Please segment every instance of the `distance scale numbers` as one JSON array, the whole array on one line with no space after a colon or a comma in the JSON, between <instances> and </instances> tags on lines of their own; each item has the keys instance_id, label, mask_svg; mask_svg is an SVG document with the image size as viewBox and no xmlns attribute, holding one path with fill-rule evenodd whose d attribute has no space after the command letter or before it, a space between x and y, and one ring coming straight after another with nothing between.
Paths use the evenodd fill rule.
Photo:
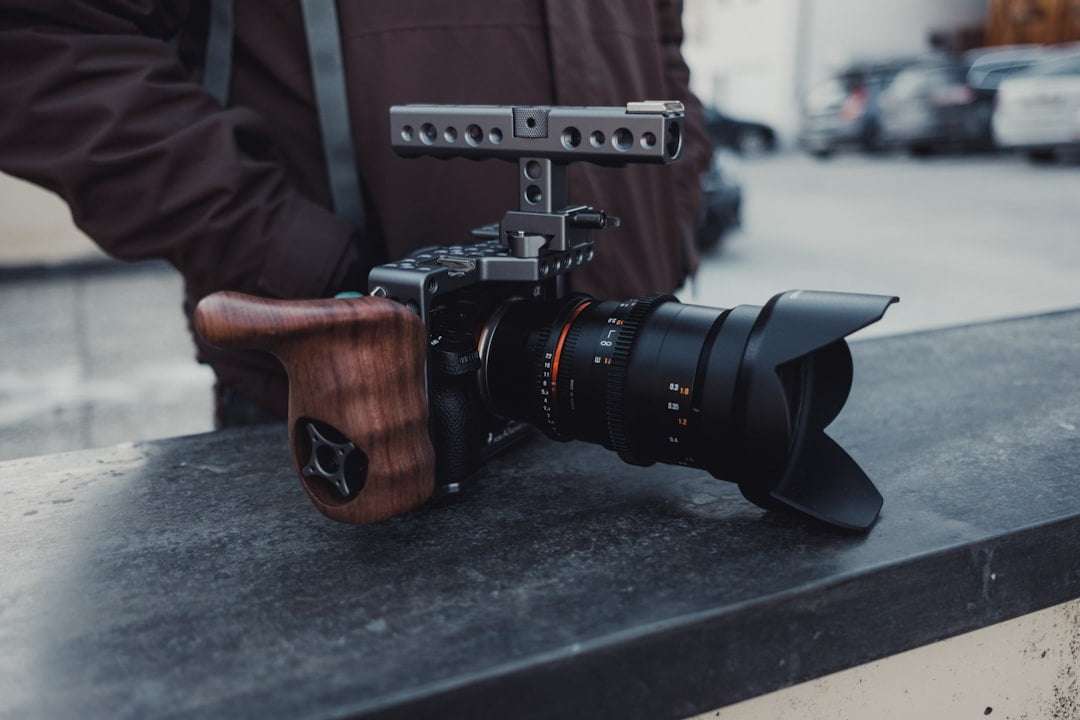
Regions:
<instances>
[{"instance_id":1,"label":"distance scale numbers","mask_svg":"<svg viewBox=\"0 0 1080 720\"><path fill-rule=\"evenodd\" d=\"M593 364L603 366L605 370L609 369L614 363L615 344L626 322L625 317L634 305L634 300L626 300L618 304L615 310L607 319L607 328L601 335L593 360Z\"/></svg>"},{"instance_id":2,"label":"distance scale numbers","mask_svg":"<svg viewBox=\"0 0 1080 720\"><path fill-rule=\"evenodd\" d=\"M666 440L672 454L670 459L675 463L685 465L693 465L697 461L691 456L682 453L689 451L690 447L686 442L691 431L693 410L692 403L692 383L668 380L665 384L661 395L662 409L670 419L670 430ZM687 450L682 450L685 445Z\"/></svg>"},{"instance_id":3,"label":"distance scale numbers","mask_svg":"<svg viewBox=\"0 0 1080 720\"><path fill-rule=\"evenodd\" d=\"M613 315L607 318L608 328L602 333L601 338L598 343L598 347L593 359L593 365L611 366L613 363L614 346L622 327L625 323L624 318ZM630 307L630 303L623 302L619 306L619 310Z\"/></svg>"}]
</instances>

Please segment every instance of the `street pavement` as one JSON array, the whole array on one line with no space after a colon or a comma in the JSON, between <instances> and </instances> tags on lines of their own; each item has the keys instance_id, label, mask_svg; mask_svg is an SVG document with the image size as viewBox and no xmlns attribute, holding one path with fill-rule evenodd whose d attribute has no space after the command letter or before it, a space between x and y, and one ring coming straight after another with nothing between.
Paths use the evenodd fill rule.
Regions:
<instances>
[{"instance_id":1,"label":"street pavement","mask_svg":"<svg viewBox=\"0 0 1080 720\"><path fill-rule=\"evenodd\" d=\"M902 298L882 322L859 334L864 337L1040 312L1080 304L1080 165L1032 166L1018 158L995 156L944 157L916 161L902 156L869 157L850 155L823 162L792 153L746 161L737 168L745 180L744 230L733 234L719 252L706 258L696 279L680 296L684 301L728 307L737 304L761 304L774 294L787 289L839 290L897 295Z\"/></svg>"},{"instance_id":2,"label":"street pavement","mask_svg":"<svg viewBox=\"0 0 1080 720\"><path fill-rule=\"evenodd\" d=\"M881 322L859 335L888 334L1080 305L1080 166L1034 167L1010 157L941 158L919 161L904 158L843 156L825 163L791 153L747 161L738 168L745 184L744 228L704 261L697 279L680 294L683 300L715 305L761 304L777 291L799 288L898 294L903 300ZM161 266L129 271L45 276L0 282L0 459L204 431L211 428L211 371L196 365L181 310L181 284L174 272ZM0 216L1 242L28 231L24 212L16 225ZM68 219L47 202L53 214L38 219L50 227L67 227Z\"/></svg>"},{"instance_id":3,"label":"street pavement","mask_svg":"<svg viewBox=\"0 0 1080 720\"><path fill-rule=\"evenodd\" d=\"M182 287L179 276L169 268L159 266L75 276L65 275L0 283L0 459L111 445L127 441L200 432L212 429L211 370L196 364L181 309Z\"/></svg>"}]
</instances>

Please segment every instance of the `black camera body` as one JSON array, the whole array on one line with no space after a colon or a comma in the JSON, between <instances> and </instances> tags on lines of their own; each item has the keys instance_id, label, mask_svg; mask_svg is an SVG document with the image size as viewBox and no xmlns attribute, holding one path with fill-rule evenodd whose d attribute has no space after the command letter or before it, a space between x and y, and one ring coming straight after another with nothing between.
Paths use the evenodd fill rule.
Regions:
<instances>
[{"instance_id":1,"label":"black camera body","mask_svg":"<svg viewBox=\"0 0 1080 720\"><path fill-rule=\"evenodd\" d=\"M422 320L427 333L426 396L438 494L456 493L472 471L534 427L557 441L580 440L604 445L632 464L668 463L700 468L719 478L737 483L745 497L765 509L793 511L839 528L865 532L877 518L883 499L862 469L824 430L844 407L852 381L853 367L845 336L879 320L895 296L803 291L780 293L763 306L712 308L681 304L670 295L609 302L564 291L566 274L593 260L595 233L620 223L601 209L569 203L565 167L576 160L615 166L631 163L667 164L676 160L682 150L684 110L680 102L650 100L620 107L396 106L390 109L391 144L398 156L513 160L518 164L519 206L506 212L499 223L475 229L472 243L424 249L370 271L368 294L402 303ZM313 461L305 467L305 476L334 480ZM329 449L353 448L329 443Z\"/></svg>"}]
</instances>

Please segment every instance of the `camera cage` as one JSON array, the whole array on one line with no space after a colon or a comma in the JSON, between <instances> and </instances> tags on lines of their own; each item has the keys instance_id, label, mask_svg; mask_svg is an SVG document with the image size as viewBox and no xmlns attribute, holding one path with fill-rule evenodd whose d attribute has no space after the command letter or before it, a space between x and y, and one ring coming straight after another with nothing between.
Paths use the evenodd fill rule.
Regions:
<instances>
[{"instance_id":1,"label":"camera cage","mask_svg":"<svg viewBox=\"0 0 1080 720\"><path fill-rule=\"evenodd\" d=\"M408 158L431 157L436 158L499 159L518 162L519 208L506 211L501 222L474 229L475 243L421 249L402 259L375 267L369 275L369 294L405 303L426 322L432 301L442 295L484 282L559 283L564 274L591 261L595 252L591 231L618 227L619 219L590 206L569 204L566 170L571 161L616 166L634 163L666 164L677 160L682 150L684 106L678 101L642 101L615 107L442 105L420 104L393 106L390 110L391 144L397 155Z\"/></svg>"}]
</instances>

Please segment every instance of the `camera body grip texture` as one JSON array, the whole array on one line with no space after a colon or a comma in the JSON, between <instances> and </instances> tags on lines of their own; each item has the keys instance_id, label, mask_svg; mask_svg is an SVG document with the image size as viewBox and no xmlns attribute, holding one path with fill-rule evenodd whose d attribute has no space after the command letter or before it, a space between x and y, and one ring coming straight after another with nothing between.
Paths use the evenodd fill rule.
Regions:
<instances>
[{"instance_id":1,"label":"camera body grip texture","mask_svg":"<svg viewBox=\"0 0 1080 720\"><path fill-rule=\"evenodd\" d=\"M400 304L383 298L296 300L270 300L233 292L217 292L203 299L195 310L195 331L210 344L227 349L258 349L273 353L284 366L289 377L288 429L294 465L311 500L321 512L332 519L352 523L374 522L414 509L431 497L435 484L435 455L429 432L425 377L427 331L419 317ZM321 427L329 426L353 445L366 462L366 474L358 491L343 498L323 479L304 475L312 450L306 427L313 421Z\"/></svg>"}]
</instances>

